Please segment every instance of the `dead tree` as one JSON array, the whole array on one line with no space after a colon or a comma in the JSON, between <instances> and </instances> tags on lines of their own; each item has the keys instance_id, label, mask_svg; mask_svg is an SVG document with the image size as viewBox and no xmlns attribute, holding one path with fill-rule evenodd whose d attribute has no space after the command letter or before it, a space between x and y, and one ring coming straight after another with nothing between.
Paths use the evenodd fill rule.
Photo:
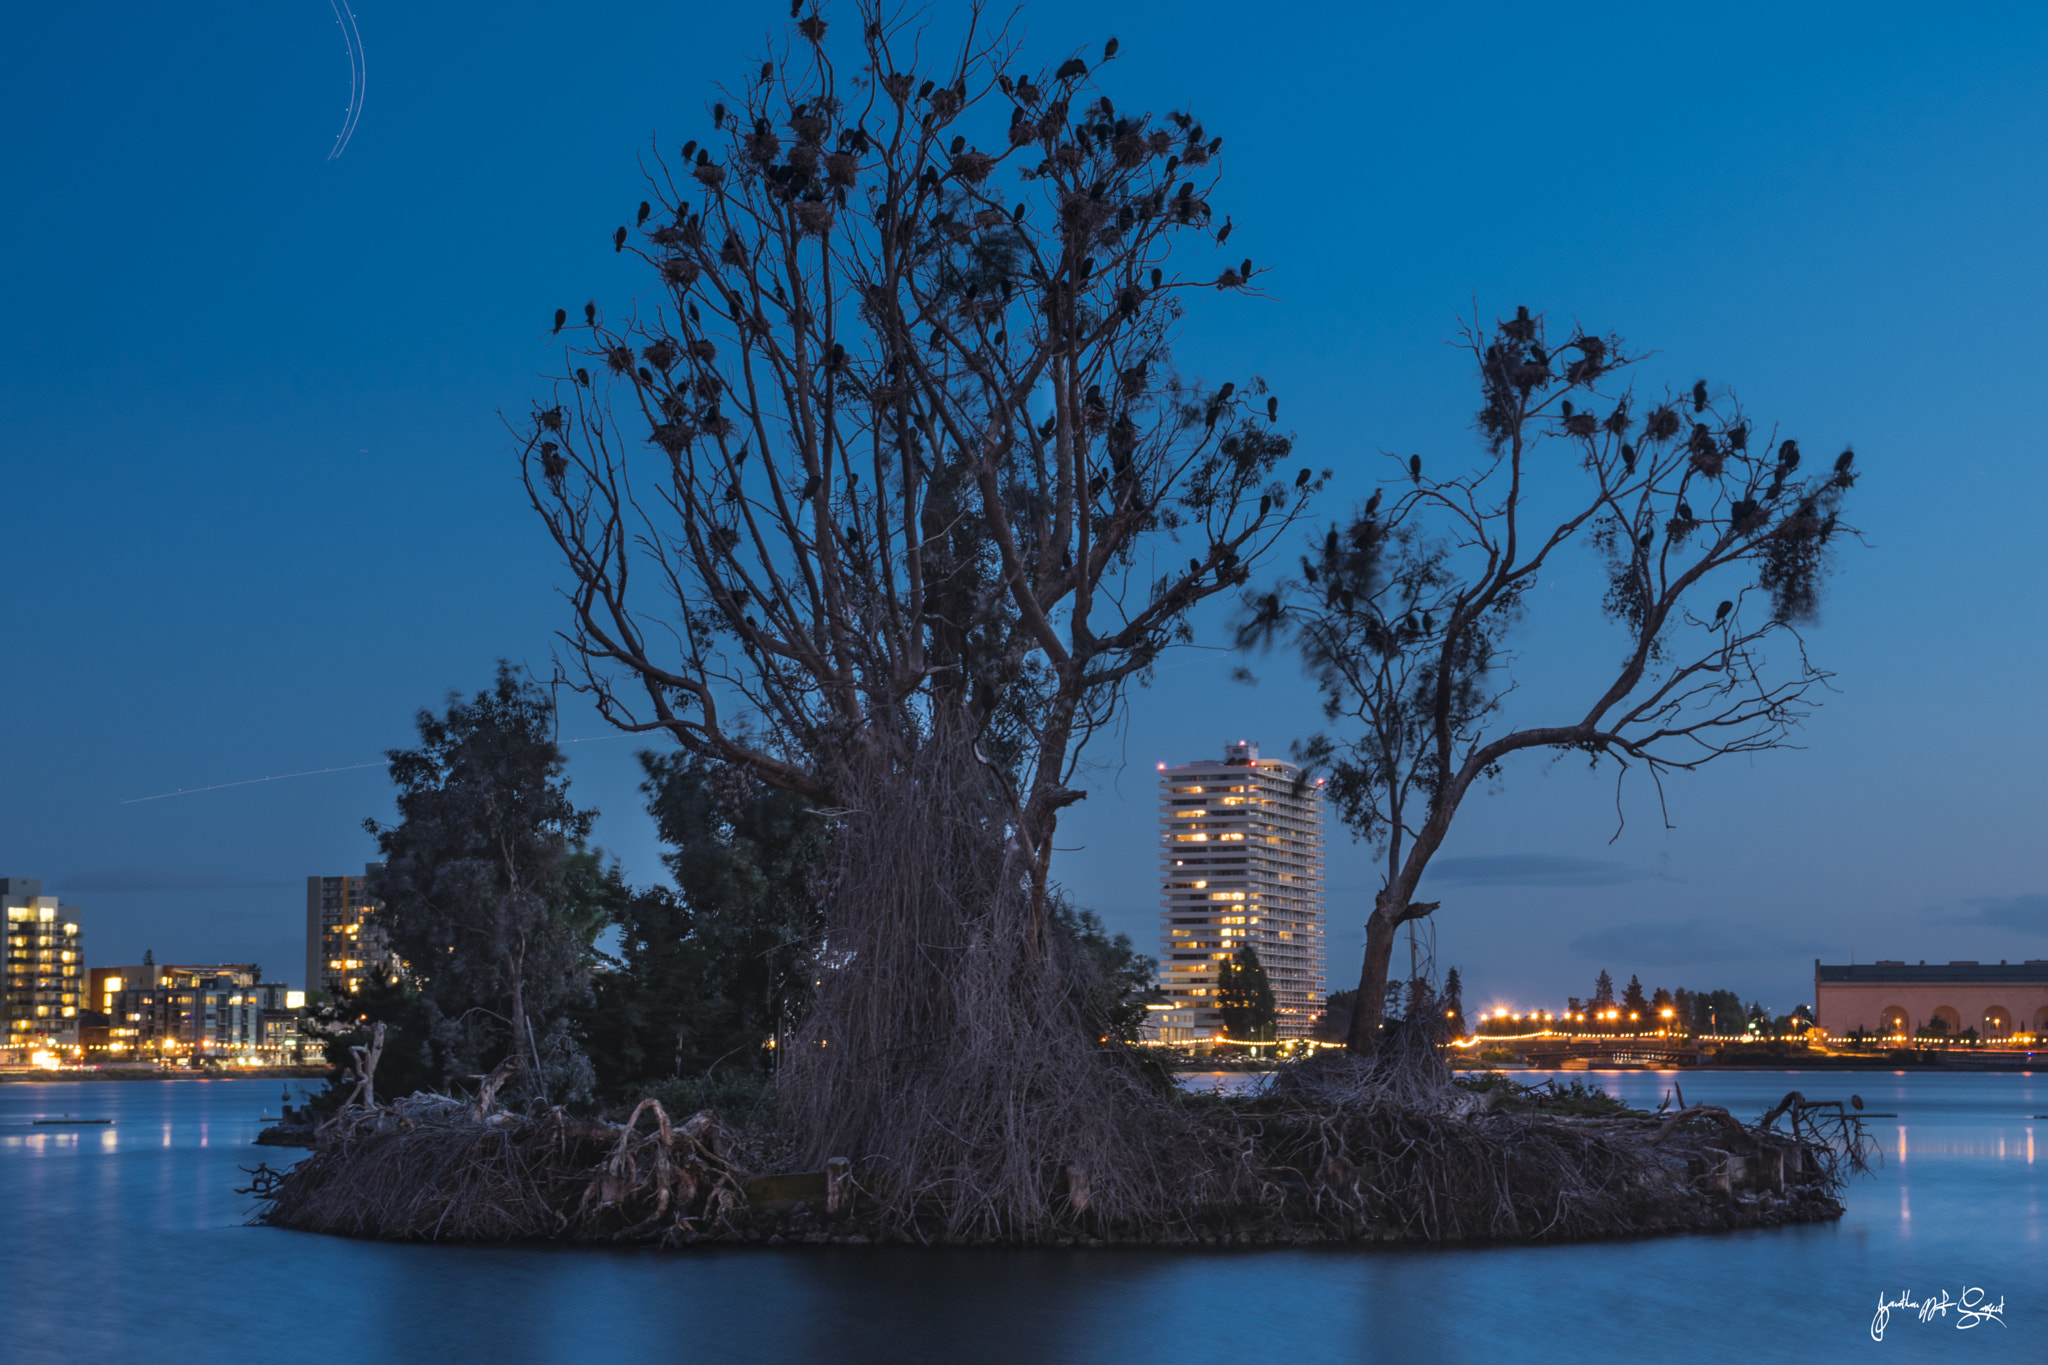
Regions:
<instances>
[{"instance_id":1,"label":"dead tree","mask_svg":"<svg viewBox=\"0 0 2048 1365\"><path fill-rule=\"evenodd\" d=\"M1293 575L1246 600L1240 644L1294 643L1321 692L1327 717L1350 728L1313 737L1301 751L1328 771L1330 796L1348 826L1382 856L1383 880L1370 913L1350 1050L1374 1052L1397 928L1438 908L1414 895L1472 787L1522 751L1573 753L1650 774L1662 799L1662 777L1725 757L1783 747L1831 675L1810 663L1799 627L1811 621L1838 536L1840 503L1856 477L1849 449L1812 471L1795 441L1761 433L1730 393L1705 384L1645 401L1620 379L1634 363L1619 338L1577 330L1552 347L1543 320L1524 309L1487 332L1475 322L1465 335L1479 378L1484 455L1475 468L1438 479L1418 455L1399 461L1396 474L1347 524L1329 526ZM1545 724L1504 724L1503 703L1512 689L1507 642L1539 577L1566 546L1592 544L1607 567L1602 610L1622 631L1616 662L1575 709Z\"/></svg>"},{"instance_id":2,"label":"dead tree","mask_svg":"<svg viewBox=\"0 0 2048 1365\"><path fill-rule=\"evenodd\" d=\"M972 11L946 57L920 68L940 41L864 4L845 35L815 10L794 20L785 46L711 107L708 136L651 159L647 198L612 242L642 257L660 285L652 302L620 322L586 306L561 379L523 427L525 484L571 572L570 677L620 729L656 734L814 800L841 821L826 904L829 962L812 1025L782 1075L816 1152L893 1160L896 1181L933 1180L971 1202L969 1166L1037 1161L1020 1129L965 1164L910 1156L908 1127L1035 1122L1006 1099L1006 1068L1047 1079L1061 1071L1017 1050L1093 1043L1047 966L1046 900L1054 835L1088 737L1108 722L1203 599L1243 584L1321 478L1279 468L1291 448L1260 380L1201 385L1175 373L1168 348L1186 300L1255 291L1259 268L1215 255L1231 229L1213 202L1221 144L1190 114L1117 109L1080 55L1032 70L1011 36ZM1090 1167L1097 1206L1119 1198L1100 1151L1051 1154Z\"/></svg>"}]
</instances>

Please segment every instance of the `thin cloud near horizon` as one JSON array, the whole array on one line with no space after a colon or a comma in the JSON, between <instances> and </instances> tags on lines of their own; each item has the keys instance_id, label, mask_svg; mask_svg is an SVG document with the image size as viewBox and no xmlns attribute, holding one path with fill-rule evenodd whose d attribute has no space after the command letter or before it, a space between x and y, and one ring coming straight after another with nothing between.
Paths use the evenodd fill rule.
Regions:
<instances>
[{"instance_id":1,"label":"thin cloud near horizon","mask_svg":"<svg viewBox=\"0 0 2048 1365\"><path fill-rule=\"evenodd\" d=\"M1645 880L1672 880L1667 876L1606 860L1539 854L1503 854L1443 858L1431 863L1424 880L1451 886L1517 886L1588 887L1618 885Z\"/></svg>"}]
</instances>

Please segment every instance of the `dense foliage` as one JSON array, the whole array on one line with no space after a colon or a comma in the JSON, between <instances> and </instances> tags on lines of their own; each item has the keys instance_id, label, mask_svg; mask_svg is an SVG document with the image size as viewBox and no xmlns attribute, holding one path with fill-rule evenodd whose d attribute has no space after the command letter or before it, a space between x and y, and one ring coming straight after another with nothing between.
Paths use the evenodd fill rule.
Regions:
<instances>
[{"instance_id":1,"label":"dense foliage","mask_svg":"<svg viewBox=\"0 0 2048 1365\"><path fill-rule=\"evenodd\" d=\"M1216 998L1226 1036L1238 1041L1270 1041L1273 1037L1277 1011L1275 998L1266 973L1253 945L1247 943L1224 961L1219 968Z\"/></svg>"},{"instance_id":2,"label":"dense foliage","mask_svg":"<svg viewBox=\"0 0 2048 1365\"><path fill-rule=\"evenodd\" d=\"M829 842L829 824L800 796L768 787L737 771L685 754L642 754L646 792L675 886L640 889L617 904L618 952L595 976L595 998L586 1019L588 1045L604 1094L623 1099L665 1081L669 1095L689 1086L707 1096L745 1091L773 1068L775 1053L809 1011L822 939L822 916L810 884L815 866Z\"/></svg>"},{"instance_id":3,"label":"dense foliage","mask_svg":"<svg viewBox=\"0 0 2048 1365\"><path fill-rule=\"evenodd\" d=\"M439 1087L462 1084L506 1066L505 1094L539 1103L588 1097L594 1076L574 1036L574 1017L588 995L594 941L626 894L622 881L586 843L596 812L571 802L549 696L511 665L500 663L493 687L466 701L451 694L444 714L418 713L419 747L389 754L399 816L395 823L366 822L385 859L373 889L383 904L378 916L388 944L405 965L404 979L374 988L354 1004L361 1022L388 1024L382 1087L389 1093L397 1071Z\"/></svg>"}]
</instances>

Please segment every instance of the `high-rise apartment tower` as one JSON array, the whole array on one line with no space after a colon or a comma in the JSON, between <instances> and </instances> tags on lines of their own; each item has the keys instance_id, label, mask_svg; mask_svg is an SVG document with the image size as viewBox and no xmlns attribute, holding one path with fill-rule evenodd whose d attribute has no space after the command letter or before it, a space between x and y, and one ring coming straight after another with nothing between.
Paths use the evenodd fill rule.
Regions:
<instances>
[{"instance_id":1,"label":"high-rise apartment tower","mask_svg":"<svg viewBox=\"0 0 2048 1365\"><path fill-rule=\"evenodd\" d=\"M84 971L79 909L43 894L40 878L0 878L0 902L5 912L4 973L0 982L0 1060L27 1064L35 1054L74 1048L78 1037L80 998Z\"/></svg>"},{"instance_id":2,"label":"high-rise apartment tower","mask_svg":"<svg viewBox=\"0 0 2048 1365\"><path fill-rule=\"evenodd\" d=\"M376 917L382 903L369 896L369 878L383 866L369 863L363 876L307 877L306 982L308 990L319 990L340 1001L359 989L373 972L388 972L394 961Z\"/></svg>"},{"instance_id":3,"label":"high-rise apartment tower","mask_svg":"<svg viewBox=\"0 0 2048 1365\"><path fill-rule=\"evenodd\" d=\"M1282 1040L1307 1037L1323 1006L1326 987L1323 806L1321 785L1287 762L1260 759L1256 742L1227 744L1224 759L1161 769L1161 984L1170 1009L1158 1012L1161 1042L1200 1042L1220 1036L1223 1024L1213 1001L1220 962L1248 943L1254 947L1273 988L1278 1014L1275 1034Z\"/></svg>"}]
</instances>

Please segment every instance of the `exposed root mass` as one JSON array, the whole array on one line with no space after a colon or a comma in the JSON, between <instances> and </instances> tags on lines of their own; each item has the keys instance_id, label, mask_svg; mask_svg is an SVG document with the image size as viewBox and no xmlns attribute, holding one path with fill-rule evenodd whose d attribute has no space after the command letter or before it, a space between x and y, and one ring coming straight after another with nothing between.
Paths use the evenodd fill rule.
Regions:
<instances>
[{"instance_id":1,"label":"exposed root mass","mask_svg":"<svg viewBox=\"0 0 2048 1365\"><path fill-rule=\"evenodd\" d=\"M1841 1215L1835 1196L1871 1150L1854 1117L1791 1094L1762 1122L1749 1125L1710 1105L1646 1115L1602 1101L1572 1115L1572 1096L1500 1082L1478 1091L1343 1058L1293 1068L1254 1100L1166 1102L1184 1153L1166 1154L1135 1136L1125 1150L1156 1155L1158 1165L1131 1173L1071 1166L1042 1174L1045 1208L1037 1220L961 1227L957 1202L875 1180L842 1157L797 1172L758 1173L789 1158L704 1111L677 1125L652 1101L643 1101L626 1125L482 1111L477 1104L428 1096L343 1113L323 1134L316 1154L284 1174L263 1170L252 1186L266 1223L307 1230L399 1240L629 1242L637 1243L883 1241L1022 1245L1083 1241L1164 1244L1543 1241L1824 1221ZM1150 1179L1188 1196L1171 1217L1133 1216L1098 1202L1097 1191L1141 1187Z\"/></svg>"}]
</instances>

